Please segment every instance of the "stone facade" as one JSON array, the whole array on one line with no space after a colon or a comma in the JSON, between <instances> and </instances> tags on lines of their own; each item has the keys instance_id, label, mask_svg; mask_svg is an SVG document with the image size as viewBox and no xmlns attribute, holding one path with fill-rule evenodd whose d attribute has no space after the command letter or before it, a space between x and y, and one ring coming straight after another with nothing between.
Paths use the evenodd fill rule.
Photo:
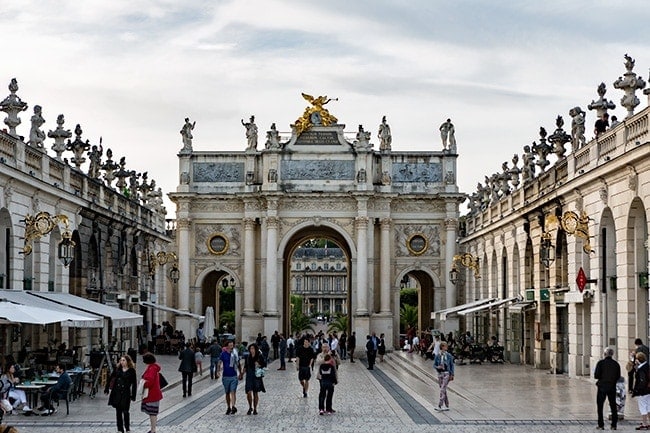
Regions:
<instances>
[{"instance_id":1,"label":"stone facade","mask_svg":"<svg viewBox=\"0 0 650 433\"><path fill-rule=\"evenodd\" d=\"M494 181L490 193L481 185L472 197L471 212L464 218L464 232L459 247L480 260L480 279L474 278L469 270L464 268L459 283L463 303L486 298L506 298L520 296L522 302L502 304L500 308L467 315L466 329L476 333L478 342L496 334L504 344L510 361L526 363L573 376L589 376L607 345L616 348L616 358L625 363L637 337L648 340L648 212L650 204L650 136L648 132L650 107L635 114L630 112L627 118L565 156L561 151L552 165L514 187L498 188L503 185ZM588 106L606 112L614 103L604 100L605 84L598 91L601 103ZM586 286L579 285L578 276L586 281ZM485 179L499 179L498 173ZM544 143L544 137L540 135L539 143Z\"/></svg>"},{"instance_id":2,"label":"stone facade","mask_svg":"<svg viewBox=\"0 0 650 433\"><path fill-rule=\"evenodd\" d=\"M63 114L58 116L56 132L50 131L49 137L54 139L55 157L48 155L42 132L36 128L44 125L40 107L28 141L17 133L16 127L20 125L17 108L28 106L16 95L17 85L13 79L10 87L11 95L0 104L0 108L8 114L6 122L10 132L0 130L0 289L69 293L143 315L146 326L140 329L133 328L105 329L70 332L65 328L51 326L49 336L38 327L32 327L28 335L22 334L23 341L6 342L4 331L0 337L0 347L7 347L6 353L17 352L27 340L35 347L45 347L54 340L66 342L69 347L80 345L97 347L102 343L116 342L127 347L146 341L145 331L152 320L159 322L162 315L143 308L137 302L153 298L164 304L172 289L164 273L169 267L151 266L150 253L165 251L171 239L167 234L164 208L159 194L146 179L146 173L136 175L141 180L131 184L131 190L110 184L115 178L124 181L136 173L112 161L110 148L107 153L108 159L102 165L100 152L101 144L93 146L81 138L81 126L76 127L77 140L71 142L72 133L64 128ZM53 217L67 218L72 239L75 243L74 259L67 268L57 257L57 248L65 229L62 223L55 224L50 232L33 240L31 254L25 254L26 218L44 211ZM89 167L72 166L60 156L67 151L73 152L80 165L83 158L82 148L89 152ZM100 168L105 176L100 178Z\"/></svg>"},{"instance_id":3,"label":"stone facade","mask_svg":"<svg viewBox=\"0 0 650 433\"><path fill-rule=\"evenodd\" d=\"M246 341L261 332L270 335L276 330L289 333L289 255L298 243L311 236L331 239L342 248L349 262L345 304L350 312L351 329L361 336L373 331L387 333L392 347L399 334L399 282L406 274L417 277L421 290L422 307L420 327L428 327L431 306L454 305L456 294L444 275L454 253L459 204L463 199L455 183L457 154L447 151L415 152L392 152L389 145L376 152L369 140L370 135L360 126L355 140L337 123L324 124L321 119L333 119L308 109L300 127L284 137L273 126L267 133L266 149L259 150L242 141L242 151L216 152L183 151L179 153L179 186L169 197L177 206L176 244L180 261L181 278L176 307L197 312L217 303L213 285L225 277L236 280L236 333ZM322 105L324 98L313 100ZM213 242L217 249L206 248ZM181 326L191 327L190 321Z\"/></svg>"}]
</instances>

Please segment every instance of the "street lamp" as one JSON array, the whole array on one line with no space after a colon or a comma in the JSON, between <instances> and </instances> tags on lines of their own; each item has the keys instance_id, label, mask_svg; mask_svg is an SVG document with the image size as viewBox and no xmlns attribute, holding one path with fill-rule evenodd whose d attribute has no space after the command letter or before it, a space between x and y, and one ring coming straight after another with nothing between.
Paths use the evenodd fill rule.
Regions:
<instances>
[{"instance_id":1,"label":"street lamp","mask_svg":"<svg viewBox=\"0 0 650 433\"><path fill-rule=\"evenodd\" d=\"M176 263L172 264L172 268L169 272L169 277L171 281L175 284L177 284L179 280L180 274L179 270Z\"/></svg>"},{"instance_id":2,"label":"street lamp","mask_svg":"<svg viewBox=\"0 0 650 433\"><path fill-rule=\"evenodd\" d=\"M178 269L176 266L177 257L175 253L161 251L156 253L151 253L149 257L149 275L153 278L155 274L157 266L163 266L173 259L174 263L173 267L170 273L170 280L174 278L171 273L173 272L174 268L176 268L176 277L180 276L179 275Z\"/></svg>"},{"instance_id":3,"label":"street lamp","mask_svg":"<svg viewBox=\"0 0 650 433\"><path fill-rule=\"evenodd\" d=\"M408 287L409 282L409 278L408 275L404 275L400 282L400 289L404 289Z\"/></svg>"},{"instance_id":4,"label":"street lamp","mask_svg":"<svg viewBox=\"0 0 650 433\"><path fill-rule=\"evenodd\" d=\"M542 235L541 248L540 255L540 259L545 268L548 270L555 259L555 248L552 242L552 238L551 233L547 232Z\"/></svg>"},{"instance_id":5,"label":"street lamp","mask_svg":"<svg viewBox=\"0 0 650 433\"><path fill-rule=\"evenodd\" d=\"M457 283L458 279L458 275L459 273L457 267L455 263L452 263L452 266L450 271L449 272L449 278L452 284L454 285Z\"/></svg>"},{"instance_id":6,"label":"street lamp","mask_svg":"<svg viewBox=\"0 0 650 433\"><path fill-rule=\"evenodd\" d=\"M51 215L47 212L39 212L33 217L30 215L26 215L23 221L25 224L25 241L22 253L26 256L33 251L32 242L50 233L60 223L64 224L64 229L61 234L62 238L58 246L58 257L66 268L74 259L74 249L76 245L72 239L72 234L69 228L69 218L65 215Z\"/></svg>"},{"instance_id":7,"label":"street lamp","mask_svg":"<svg viewBox=\"0 0 650 433\"><path fill-rule=\"evenodd\" d=\"M222 287L225 289L230 288L234 289L235 287L235 281L233 277L229 277L231 278L229 280L227 275L222 280Z\"/></svg>"}]
</instances>

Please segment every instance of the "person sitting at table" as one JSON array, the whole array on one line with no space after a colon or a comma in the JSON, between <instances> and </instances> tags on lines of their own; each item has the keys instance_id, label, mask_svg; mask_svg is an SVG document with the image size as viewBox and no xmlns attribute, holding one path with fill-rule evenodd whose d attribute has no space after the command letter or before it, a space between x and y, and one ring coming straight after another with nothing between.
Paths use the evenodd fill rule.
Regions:
<instances>
[{"instance_id":1,"label":"person sitting at table","mask_svg":"<svg viewBox=\"0 0 650 433\"><path fill-rule=\"evenodd\" d=\"M64 399L71 385L72 387L72 381L70 377L66 372L63 364L59 363L56 367L55 371L59 376L56 384L52 386L42 393L41 398L42 405L36 410L44 416L50 415L56 412L52 404L52 400Z\"/></svg>"},{"instance_id":2,"label":"person sitting at table","mask_svg":"<svg viewBox=\"0 0 650 433\"><path fill-rule=\"evenodd\" d=\"M10 386L8 393L8 398L14 400L12 403L13 409L16 410L21 408L25 412L31 412L25 391L16 389L16 385L20 383L20 379L16 375L16 369L14 364L7 366L4 373L0 379L4 382L8 382Z\"/></svg>"}]
</instances>

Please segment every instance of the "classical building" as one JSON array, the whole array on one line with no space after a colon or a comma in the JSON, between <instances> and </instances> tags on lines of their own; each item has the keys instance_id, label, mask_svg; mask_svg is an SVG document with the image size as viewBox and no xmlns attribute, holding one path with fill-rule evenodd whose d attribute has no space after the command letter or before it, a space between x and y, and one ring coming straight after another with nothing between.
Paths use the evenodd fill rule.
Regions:
<instances>
[{"instance_id":1,"label":"classical building","mask_svg":"<svg viewBox=\"0 0 650 433\"><path fill-rule=\"evenodd\" d=\"M41 332L41 326L22 331L17 339L15 327L12 338L4 332L0 333L0 345L5 353L17 352L23 345L39 348L63 341L69 346L94 346L114 342L124 349L145 341L144 326L159 318L138 303L156 298L158 302L165 303L171 285L164 272L170 270L174 259L165 267L158 265L171 257L165 252L171 238L167 235L162 193L147 176L126 168L125 158L114 160L110 149L106 149L106 160L102 143L90 143L84 136L79 124L73 132L66 128L64 116L60 115L47 135L52 141L51 152L54 156L48 154L46 134L41 128L45 122L43 108L34 105L29 139L19 135L17 128L21 123L19 114L28 108L17 94L18 84L14 78L9 85L10 95L0 102L0 110L8 114L4 121L8 129L0 131L0 290L0 299L54 309L77 308L99 316L98 324L88 324L88 333L75 327L47 326L48 333Z\"/></svg>"},{"instance_id":2,"label":"classical building","mask_svg":"<svg viewBox=\"0 0 650 433\"><path fill-rule=\"evenodd\" d=\"M194 124L187 118L182 131L183 147L179 153L179 186L169 197L177 206L175 241L178 250L180 277L175 308L196 313L218 304L218 284L225 278L234 280L236 289L236 333L245 340L261 333L289 332L291 256L309 238L326 238L343 250L348 278L344 279L346 298L343 302L350 314L351 329L361 336L375 330L397 338L399 331L399 284L406 274L418 280L420 289L420 327L428 327L433 306L455 305L456 292L445 276L455 252L460 201L464 199L456 184L456 153L453 127L445 129L445 148L439 151L419 152L394 152L391 147L392 136L385 117L380 126L378 151L372 147L371 134L360 125L357 131L350 134L324 106L330 99L302 94L311 104L292 126L291 134L280 134L273 123L267 132L264 145L258 150L258 130L253 116L243 124L246 130L246 149L241 151L193 151L191 134ZM191 320L178 317L176 321L189 330L193 324Z\"/></svg>"},{"instance_id":3,"label":"classical building","mask_svg":"<svg viewBox=\"0 0 650 433\"><path fill-rule=\"evenodd\" d=\"M551 135L542 127L532 146L525 146L521 158L515 154L510 167L505 161L501 171L489 176L470 197L470 213L464 217L460 248L464 253L455 260L461 305L436 317L465 317L464 328L476 334L478 341L485 341L494 334L505 344L508 359L572 376L589 376L607 346L615 347L619 361L625 362L636 337L648 341L648 208L650 204L650 136L648 132L650 108L634 113L639 101L634 92L645 87L645 81L634 73L634 60L625 55L625 72L612 85L622 91L621 105L628 114L590 140L592 120L585 122L586 109L594 111L599 119L616 105L605 97L607 89L604 83L598 87L598 97L585 107L577 106L566 111L571 117L571 128L565 131L562 116L557 116Z\"/></svg>"},{"instance_id":4,"label":"classical building","mask_svg":"<svg viewBox=\"0 0 650 433\"><path fill-rule=\"evenodd\" d=\"M302 312L309 316L319 314L331 317L338 314L348 315L347 303L348 271L347 265L348 261L342 249L337 247L298 247L290 260L290 269L289 282L291 294L302 297Z\"/></svg>"}]
</instances>

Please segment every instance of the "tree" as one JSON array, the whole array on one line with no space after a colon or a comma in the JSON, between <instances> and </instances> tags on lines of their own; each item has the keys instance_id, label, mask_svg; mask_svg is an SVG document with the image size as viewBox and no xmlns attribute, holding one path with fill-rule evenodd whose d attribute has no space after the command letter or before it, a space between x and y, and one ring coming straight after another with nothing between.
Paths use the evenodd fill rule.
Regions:
<instances>
[{"instance_id":1,"label":"tree","mask_svg":"<svg viewBox=\"0 0 650 433\"><path fill-rule=\"evenodd\" d=\"M402 329L406 329L409 324L414 324L418 322L418 306L405 305L400 308L400 322Z\"/></svg>"},{"instance_id":2,"label":"tree","mask_svg":"<svg viewBox=\"0 0 650 433\"><path fill-rule=\"evenodd\" d=\"M400 306L406 305L417 306L418 304L418 290L415 288L408 288L400 290Z\"/></svg>"},{"instance_id":3,"label":"tree","mask_svg":"<svg viewBox=\"0 0 650 433\"><path fill-rule=\"evenodd\" d=\"M329 323L327 331L328 333L336 331L336 332L340 332L347 331L348 327L348 316L346 315L339 314Z\"/></svg>"},{"instance_id":4,"label":"tree","mask_svg":"<svg viewBox=\"0 0 650 433\"><path fill-rule=\"evenodd\" d=\"M229 333L235 333L235 311L224 311L219 314L219 329L221 333L224 329Z\"/></svg>"},{"instance_id":5,"label":"tree","mask_svg":"<svg viewBox=\"0 0 650 433\"><path fill-rule=\"evenodd\" d=\"M295 333L300 332L307 330L314 332L313 324L311 318L301 313L300 314L292 316L291 321L291 332L295 334Z\"/></svg>"}]
</instances>

